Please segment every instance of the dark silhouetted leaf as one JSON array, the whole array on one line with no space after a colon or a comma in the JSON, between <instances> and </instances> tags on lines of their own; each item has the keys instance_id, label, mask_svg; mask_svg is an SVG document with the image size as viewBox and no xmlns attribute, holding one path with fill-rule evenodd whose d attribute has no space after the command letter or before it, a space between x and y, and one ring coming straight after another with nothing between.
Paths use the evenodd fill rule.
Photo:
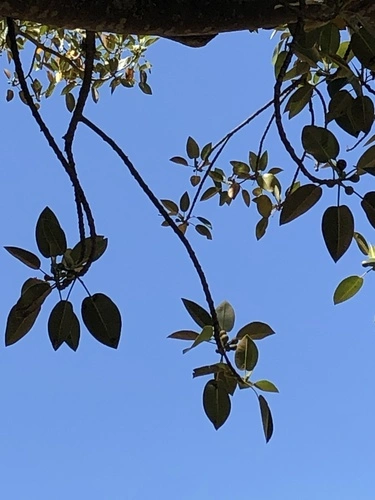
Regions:
<instances>
[{"instance_id":1,"label":"dark silhouetted leaf","mask_svg":"<svg viewBox=\"0 0 375 500\"><path fill-rule=\"evenodd\" d=\"M205 225L211 229L212 229L212 225L211 223L208 219L198 216L197 219Z\"/></svg>"},{"instance_id":2,"label":"dark silhouetted leaf","mask_svg":"<svg viewBox=\"0 0 375 500\"><path fill-rule=\"evenodd\" d=\"M290 119L297 115L297 114L301 112L308 103L312 97L313 91L313 86L306 82L303 86L298 88L291 96L286 104L285 111L289 111L289 114L288 118Z\"/></svg>"},{"instance_id":3,"label":"dark silhouetted leaf","mask_svg":"<svg viewBox=\"0 0 375 500\"><path fill-rule=\"evenodd\" d=\"M235 313L233 308L229 302L225 301L218 305L216 309L218 321L221 329L227 331L225 332L230 332L233 328L235 320Z\"/></svg>"},{"instance_id":4,"label":"dark silhouetted leaf","mask_svg":"<svg viewBox=\"0 0 375 500\"><path fill-rule=\"evenodd\" d=\"M333 23L329 23L323 27L320 33L319 37L319 41L320 47L322 52L329 54L334 54L338 51L340 44L340 32L337 26Z\"/></svg>"},{"instance_id":5,"label":"dark silhouetted leaf","mask_svg":"<svg viewBox=\"0 0 375 500\"><path fill-rule=\"evenodd\" d=\"M251 200L249 192L245 189L242 189L242 195L244 202L248 208L250 206Z\"/></svg>"},{"instance_id":6,"label":"dark silhouetted leaf","mask_svg":"<svg viewBox=\"0 0 375 500\"><path fill-rule=\"evenodd\" d=\"M266 217L261 218L256 225L255 231L256 239L259 240L265 235L267 227L268 227L269 219Z\"/></svg>"},{"instance_id":7,"label":"dark silhouetted leaf","mask_svg":"<svg viewBox=\"0 0 375 500\"><path fill-rule=\"evenodd\" d=\"M17 304L12 307L8 316L5 335L5 345L7 346L11 345L15 343L25 336L30 330L34 324L39 313L41 309L41 307L36 308L32 310L28 311L21 308Z\"/></svg>"},{"instance_id":8,"label":"dark silhouetted leaf","mask_svg":"<svg viewBox=\"0 0 375 500\"><path fill-rule=\"evenodd\" d=\"M76 103L75 102L75 98L73 94L69 92L65 94L65 98L66 106L69 112L73 112Z\"/></svg>"},{"instance_id":9,"label":"dark silhouetted leaf","mask_svg":"<svg viewBox=\"0 0 375 500\"><path fill-rule=\"evenodd\" d=\"M259 340L264 338L275 333L268 324L261 322L256 321L248 324L241 328L237 333L236 338L241 339L246 335L250 336L254 340Z\"/></svg>"},{"instance_id":10,"label":"dark silhouetted leaf","mask_svg":"<svg viewBox=\"0 0 375 500\"><path fill-rule=\"evenodd\" d=\"M201 332L190 347L183 350L183 354L187 353L188 352L192 349L196 347L203 342L207 342L208 341L212 338L213 334L213 327L209 325L205 325L207 326L204 326Z\"/></svg>"},{"instance_id":11,"label":"dark silhouetted leaf","mask_svg":"<svg viewBox=\"0 0 375 500\"><path fill-rule=\"evenodd\" d=\"M220 189L216 187L210 187L203 193L200 199L200 201L204 201L209 199L214 196L221 191L220 190Z\"/></svg>"},{"instance_id":12,"label":"dark silhouetted leaf","mask_svg":"<svg viewBox=\"0 0 375 500\"><path fill-rule=\"evenodd\" d=\"M207 144L203 147L203 148L201 152L201 158L203 161L207 160L208 157L212 149L212 144L211 142Z\"/></svg>"},{"instance_id":13,"label":"dark silhouetted leaf","mask_svg":"<svg viewBox=\"0 0 375 500\"><path fill-rule=\"evenodd\" d=\"M322 195L322 189L320 186L316 186L312 184L308 184L298 188L287 196L283 204L280 216L280 225L282 225L290 222L306 212L314 206L318 202Z\"/></svg>"},{"instance_id":14,"label":"dark silhouetted leaf","mask_svg":"<svg viewBox=\"0 0 375 500\"><path fill-rule=\"evenodd\" d=\"M116 349L119 343L121 331L121 316L117 307L111 299L102 293L98 293L83 299L81 311L83 321L86 327L93 336L97 340L105 345Z\"/></svg>"},{"instance_id":15,"label":"dark silhouetted leaf","mask_svg":"<svg viewBox=\"0 0 375 500\"><path fill-rule=\"evenodd\" d=\"M367 242L363 236L359 233L358 232L354 232L353 236L357 244L360 251L365 255L369 255L369 246Z\"/></svg>"},{"instance_id":16,"label":"dark silhouetted leaf","mask_svg":"<svg viewBox=\"0 0 375 500\"><path fill-rule=\"evenodd\" d=\"M73 305L68 301L62 300L55 305L55 306L52 310L48 322L48 330L49 336L53 349L56 350L65 342L69 339L68 345L75 350L77 349L79 343L80 333L80 326L79 321L73 310Z\"/></svg>"},{"instance_id":17,"label":"dark silhouetted leaf","mask_svg":"<svg viewBox=\"0 0 375 500\"><path fill-rule=\"evenodd\" d=\"M83 257L80 262L83 244L82 242L78 242L75 246L70 253L71 258L75 264L81 264L86 263L90 255L92 246L92 241L90 237L89 237L84 240L85 244L84 245L85 248ZM108 239L103 236L96 236L95 245L95 249L94 254L92 258L92 262L96 261L103 255L107 248L108 243Z\"/></svg>"},{"instance_id":18,"label":"dark silhouetted leaf","mask_svg":"<svg viewBox=\"0 0 375 500\"><path fill-rule=\"evenodd\" d=\"M357 165L357 170L360 171L362 170L372 175L375 175L375 146L371 146L368 150L365 151L359 159Z\"/></svg>"},{"instance_id":19,"label":"dark silhouetted leaf","mask_svg":"<svg viewBox=\"0 0 375 500\"><path fill-rule=\"evenodd\" d=\"M181 196L180 203L180 209L182 212L186 212L189 208L190 204L190 200L188 192L186 192Z\"/></svg>"},{"instance_id":20,"label":"dark silhouetted leaf","mask_svg":"<svg viewBox=\"0 0 375 500\"><path fill-rule=\"evenodd\" d=\"M197 143L192 137L188 137L187 143L186 146L186 150L187 154L190 159L195 159L199 158L200 153L198 144Z\"/></svg>"},{"instance_id":21,"label":"dark silhouetted leaf","mask_svg":"<svg viewBox=\"0 0 375 500\"><path fill-rule=\"evenodd\" d=\"M21 291L21 296L17 302L17 306L26 313L36 309L40 307L43 303L46 298L51 292L51 287L49 283L45 281L34 278L29 278L24 284Z\"/></svg>"},{"instance_id":22,"label":"dark silhouetted leaf","mask_svg":"<svg viewBox=\"0 0 375 500\"><path fill-rule=\"evenodd\" d=\"M214 426L217 431L226 421L231 411L231 401L223 383L219 380L209 380L204 388L203 397L203 404L204 410L208 418Z\"/></svg>"},{"instance_id":23,"label":"dark silhouetted leaf","mask_svg":"<svg viewBox=\"0 0 375 500\"><path fill-rule=\"evenodd\" d=\"M254 386L263 391L268 392L274 392L278 393L279 392L276 386L271 382L267 380L260 380L256 382L255 381Z\"/></svg>"},{"instance_id":24,"label":"dark silhouetted leaf","mask_svg":"<svg viewBox=\"0 0 375 500\"><path fill-rule=\"evenodd\" d=\"M39 250L44 257L54 257L59 255L63 255L67 247L65 234L60 225L55 215L49 207L46 207L39 216L36 227L36 241Z\"/></svg>"},{"instance_id":25,"label":"dark silhouetted leaf","mask_svg":"<svg viewBox=\"0 0 375 500\"><path fill-rule=\"evenodd\" d=\"M248 334L241 338L241 339L237 345L237 348L235 352L235 363L238 369L241 370L252 371L256 365L258 360L258 350L255 344Z\"/></svg>"},{"instance_id":26,"label":"dark silhouetted leaf","mask_svg":"<svg viewBox=\"0 0 375 500\"><path fill-rule=\"evenodd\" d=\"M186 159L182 157L176 156L171 158L170 157L170 161L184 166L188 166L188 163Z\"/></svg>"},{"instance_id":27,"label":"dark silhouetted leaf","mask_svg":"<svg viewBox=\"0 0 375 500\"><path fill-rule=\"evenodd\" d=\"M351 109L351 113L356 129L360 130L366 134L370 131L373 124L374 118L374 105L371 99L367 96L358 96L354 101Z\"/></svg>"},{"instance_id":28,"label":"dark silhouetted leaf","mask_svg":"<svg viewBox=\"0 0 375 500\"><path fill-rule=\"evenodd\" d=\"M228 366L224 363L216 363L216 364L199 367L194 369L193 372L193 378L218 373L222 371L227 371L229 370Z\"/></svg>"},{"instance_id":29,"label":"dark silhouetted leaf","mask_svg":"<svg viewBox=\"0 0 375 500\"><path fill-rule=\"evenodd\" d=\"M223 370L219 371L216 377L218 381L223 383L224 387L228 394L233 396L234 393L237 387L237 378L233 376L233 374L227 369L228 370Z\"/></svg>"},{"instance_id":30,"label":"dark silhouetted leaf","mask_svg":"<svg viewBox=\"0 0 375 500\"><path fill-rule=\"evenodd\" d=\"M371 225L375 228L375 192L373 191L365 194L361 202L361 205Z\"/></svg>"},{"instance_id":31,"label":"dark silhouetted leaf","mask_svg":"<svg viewBox=\"0 0 375 500\"><path fill-rule=\"evenodd\" d=\"M338 207L334 206L327 208L323 215L322 222L322 233L327 248L332 258L336 262L343 256L348 249L352 241L354 232L354 219L350 210L347 206L343 205Z\"/></svg>"},{"instance_id":32,"label":"dark silhouetted leaf","mask_svg":"<svg viewBox=\"0 0 375 500\"><path fill-rule=\"evenodd\" d=\"M351 49L362 65L371 70L375 70L375 37L371 34L363 27L355 32L353 34L351 38Z\"/></svg>"},{"instance_id":33,"label":"dark silhouetted leaf","mask_svg":"<svg viewBox=\"0 0 375 500\"><path fill-rule=\"evenodd\" d=\"M203 308L199 305L194 302L187 299L181 298L182 301L186 309L194 321L202 328L207 325L212 325L212 319L208 312Z\"/></svg>"},{"instance_id":34,"label":"dark silhouetted leaf","mask_svg":"<svg viewBox=\"0 0 375 500\"><path fill-rule=\"evenodd\" d=\"M27 266L33 269L39 269L41 265L41 261L40 260L36 255L31 252L28 251L21 248L9 246L5 246L4 248L13 256L19 260Z\"/></svg>"},{"instance_id":35,"label":"dark silhouetted leaf","mask_svg":"<svg viewBox=\"0 0 375 500\"><path fill-rule=\"evenodd\" d=\"M195 227L195 230L201 235L205 236L207 239L212 240L212 235L210 231L206 226L199 224L198 223Z\"/></svg>"},{"instance_id":36,"label":"dark silhouetted leaf","mask_svg":"<svg viewBox=\"0 0 375 500\"><path fill-rule=\"evenodd\" d=\"M194 341L199 335L198 333L190 330L181 330L173 333L168 336L167 338L177 339L181 340Z\"/></svg>"},{"instance_id":37,"label":"dark silhouetted leaf","mask_svg":"<svg viewBox=\"0 0 375 500\"><path fill-rule=\"evenodd\" d=\"M176 203L171 200L169 200L163 199L165 200L160 200L161 202L167 210L168 210L170 214L175 215L179 213L179 209Z\"/></svg>"},{"instance_id":38,"label":"dark silhouetted leaf","mask_svg":"<svg viewBox=\"0 0 375 500\"><path fill-rule=\"evenodd\" d=\"M319 162L326 162L332 159L335 159L339 153L339 144L334 134L325 128L312 125L308 125L303 128L302 135L302 143L306 152L310 154Z\"/></svg>"},{"instance_id":39,"label":"dark silhouetted leaf","mask_svg":"<svg viewBox=\"0 0 375 500\"><path fill-rule=\"evenodd\" d=\"M261 395L259 395L258 398L260 407L262 422L264 433L266 440L266 442L268 442L272 436L273 432L273 421L271 412L267 402L265 398Z\"/></svg>"},{"instance_id":40,"label":"dark silhouetted leaf","mask_svg":"<svg viewBox=\"0 0 375 500\"><path fill-rule=\"evenodd\" d=\"M337 287L334 293L333 300L335 305L345 301L349 299L355 295L359 291L363 285L364 281L362 277L358 276L351 276L344 279Z\"/></svg>"}]
</instances>

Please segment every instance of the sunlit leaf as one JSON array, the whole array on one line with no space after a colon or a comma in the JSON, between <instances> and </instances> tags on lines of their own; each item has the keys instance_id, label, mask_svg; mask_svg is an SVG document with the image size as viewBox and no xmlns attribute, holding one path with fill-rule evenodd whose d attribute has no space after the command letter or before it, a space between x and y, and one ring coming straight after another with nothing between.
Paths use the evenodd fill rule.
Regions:
<instances>
[{"instance_id":1,"label":"sunlit leaf","mask_svg":"<svg viewBox=\"0 0 375 500\"><path fill-rule=\"evenodd\" d=\"M177 215L179 213L179 209L177 204L171 200L168 200L164 199L159 201L161 201L161 202L164 206L169 212L169 213L173 215Z\"/></svg>"},{"instance_id":2,"label":"sunlit leaf","mask_svg":"<svg viewBox=\"0 0 375 500\"><path fill-rule=\"evenodd\" d=\"M359 291L363 285L364 281L362 277L358 276L350 276L341 281L334 292L333 301L335 305L345 301L349 299L355 295Z\"/></svg>"},{"instance_id":3,"label":"sunlit leaf","mask_svg":"<svg viewBox=\"0 0 375 500\"><path fill-rule=\"evenodd\" d=\"M216 364L204 366L196 368L193 371L193 378L194 378L211 374L214 374L223 371L227 371L229 370L228 366L224 363L214 363Z\"/></svg>"}]
</instances>

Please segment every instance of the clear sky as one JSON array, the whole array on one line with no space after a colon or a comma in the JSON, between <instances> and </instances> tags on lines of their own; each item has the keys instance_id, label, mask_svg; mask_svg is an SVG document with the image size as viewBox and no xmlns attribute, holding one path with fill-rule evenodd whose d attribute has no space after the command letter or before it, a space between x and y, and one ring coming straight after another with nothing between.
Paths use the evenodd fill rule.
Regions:
<instances>
[{"instance_id":1,"label":"clear sky","mask_svg":"<svg viewBox=\"0 0 375 500\"><path fill-rule=\"evenodd\" d=\"M369 500L374 498L374 391L375 313L373 276L367 276L363 290L350 301L334 307L331 294L344 276L361 273L362 256L355 246L335 265L324 246L320 230L321 214L332 201L330 192L308 214L281 228L275 215L265 237L257 243L253 231L258 217L254 203L247 209L239 198L229 207L218 207L216 198L199 204L195 212L213 221L213 242L191 232L190 236L207 273L216 302L229 300L237 312L236 328L255 320L268 322L277 334L259 342L260 358L254 378L273 380L281 394L267 396L275 422L274 437L265 444L256 398L250 390L235 393L230 420L217 432L202 411L202 391L206 378L192 379L192 369L218 360L211 346L203 346L183 356L184 342L165 339L173 331L194 327L179 298L184 297L205 304L197 278L182 246L169 229L160 227L161 219L117 158L91 132L80 127L75 149L80 177L92 205L99 233L109 236L109 247L104 257L92 267L86 281L91 293L105 292L119 305L123 316L123 331L118 351L104 347L84 331L76 354L65 346L54 353L47 335L46 322L56 297L49 297L34 329L16 345L0 350L0 496L7 500L143 500L147 499L188 500ZM177 200L188 186L190 170L167 161L171 156L183 154L189 134L202 144L216 141L271 97L273 82L271 56L275 40L269 41L269 34L238 33L219 36L204 49L192 49L161 40L148 51L154 67L150 80L154 96L143 95L140 90L119 88L112 97L104 91L98 105L90 103L87 115L117 139L159 197ZM35 251L34 228L38 215L47 204L58 215L72 246L78 239L71 186L44 141L27 108L16 100L7 104L2 99L0 209L2 216L1 245L15 245ZM1 322L5 331L7 313L18 297L20 286L28 277L37 275L2 250L0 257L2 276ZM228 171L230 160L246 160L250 149L255 151L267 116L234 138L217 165ZM42 113L58 138L64 134L69 116L58 93L43 103ZM294 168L272 131L269 143L270 165ZM347 199L357 217L356 228L374 243L373 231L358 208L358 199ZM294 120L292 138L299 141L301 121ZM74 305L77 311L84 293L75 286ZM5 77L0 82L1 95L5 96L7 85Z\"/></svg>"}]
</instances>

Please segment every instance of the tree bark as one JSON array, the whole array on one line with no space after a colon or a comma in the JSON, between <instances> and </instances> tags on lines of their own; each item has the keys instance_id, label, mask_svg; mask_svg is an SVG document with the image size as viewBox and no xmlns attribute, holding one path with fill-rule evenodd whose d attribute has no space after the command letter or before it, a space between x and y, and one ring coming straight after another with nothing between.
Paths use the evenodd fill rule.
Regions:
<instances>
[{"instance_id":1,"label":"tree bark","mask_svg":"<svg viewBox=\"0 0 375 500\"><path fill-rule=\"evenodd\" d=\"M10 0L4 1L0 0L0 16L35 22L62 28L74 29L79 28L94 31L104 31L129 34L145 34L167 36L211 35L227 31L267 29L295 21L298 16L298 0L289 0L292 5L286 8L287 0ZM349 18L359 14L375 27L375 0L305 0L306 6L303 17L311 20L324 21L335 16L335 6L339 3L345 3L345 17Z\"/></svg>"}]
</instances>

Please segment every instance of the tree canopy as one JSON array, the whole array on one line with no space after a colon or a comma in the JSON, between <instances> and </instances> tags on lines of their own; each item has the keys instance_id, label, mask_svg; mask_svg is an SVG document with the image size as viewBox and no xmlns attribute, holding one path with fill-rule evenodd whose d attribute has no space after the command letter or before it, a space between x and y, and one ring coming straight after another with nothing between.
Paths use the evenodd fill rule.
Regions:
<instances>
[{"instance_id":1,"label":"tree canopy","mask_svg":"<svg viewBox=\"0 0 375 500\"><path fill-rule=\"evenodd\" d=\"M257 1L199 2L198 12L196 2L142 1L103 2L73 1L0 1L1 27L0 47L15 68L3 68L10 84L6 97L7 102L18 97L27 107L72 184L77 214L78 242L69 247L64 231L52 209L47 206L38 217L35 230L36 243L41 256L50 260L50 272L42 271L42 261L36 254L16 246L5 246L8 252L31 269L41 271L41 278L30 278L22 285L19 299L9 313L5 335L6 345L14 344L23 338L32 328L47 297L54 291L57 301L50 314L47 327L52 346L56 350L64 344L77 351L80 339L80 322L70 298L75 282L81 283L88 294L80 306L83 324L96 340L109 347L118 348L122 327L121 312L110 298L102 293L90 294L83 280L92 264L106 252L107 238L97 234L94 215L78 174L73 148L78 126L86 126L115 152L163 219L162 225L171 229L186 251L196 272L206 300L205 306L183 297L183 305L197 326L196 330L180 329L168 337L190 342L184 353L205 342L212 343L219 362L193 369L193 377L210 376L203 393L204 411L216 429L222 426L230 414L232 397L237 389L252 389L258 399L265 438L269 441L273 432L272 415L266 399L259 392L278 392L276 385L268 380L254 380L253 371L258 361L258 341L274 334L274 326L252 318L234 334L235 310L227 300L216 305L203 268L189 238L190 230L211 241L213 234L211 221L196 212L198 203L214 198L220 206L241 202L260 214L254 233L259 241L265 235L271 219L278 216L280 225L288 224L318 204L325 190L336 190L336 202L322 213L321 232L329 255L335 263L344 255L354 239L362 255L363 274L344 278L332 293L335 305L350 299L361 289L366 274L375 269L375 248L357 231L351 205L358 203L370 225L375 229L375 191L367 190L367 179L375 175L375 135L371 135L374 120L375 70L375 7L371 1L312 0L286 1ZM215 143L199 144L192 135L187 138L185 150L170 157L171 162L190 170L189 185L178 199L158 199L123 149L103 130L85 115L87 99L100 104L100 88L108 85L113 93L117 89L138 86L143 93L151 95L150 62L145 58L148 47L157 41L156 35L167 37L194 47L206 45L217 33L242 29L252 30L274 28L279 36L273 55L275 82L268 102ZM216 164L228 142L268 109L272 114L260 139L246 159L233 159L225 171ZM58 87L71 114L62 145L52 134L42 115L43 101L53 95ZM276 126L281 144L288 154L293 168L272 167L266 147L269 129ZM299 144L290 142L287 120L303 120ZM23 59L31 58L30 70L25 73ZM349 138L354 144L344 149Z\"/></svg>"}]
</instances>

